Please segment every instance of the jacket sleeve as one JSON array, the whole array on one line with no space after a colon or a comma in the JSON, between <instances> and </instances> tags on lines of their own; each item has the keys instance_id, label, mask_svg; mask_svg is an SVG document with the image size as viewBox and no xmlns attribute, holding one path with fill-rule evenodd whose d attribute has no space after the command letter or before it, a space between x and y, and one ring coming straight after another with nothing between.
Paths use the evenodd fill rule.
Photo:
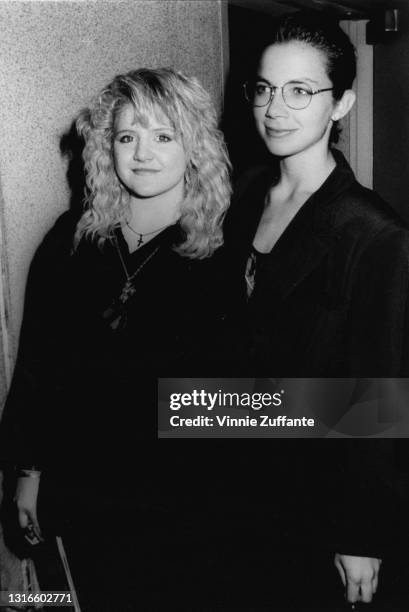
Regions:
<instances>
[{"instance_id":1,"label":"jacket sleeve","mask_svg":"<svg viewBox=\"0 0 409 612\"><path fill-rule=\"evenodd\" d=\"M352 371L360 372L364 375L383 377L404 377L409 375L409 231L395 226L391 229L386 229L373 239L364 252L359 263L352 293L349 339Z\"/></svg>"},{"instance_id":2,"label":"jacket sleeve","mask_svg":"<svg viewBox=\"0 0 409 612\"><path fill-rule=\"evenodd\" d=\"M378 433L383 436L390 427L396 426L399 411L407 402L408 391L404 379L409 373L409 232L393 223L374 236L363 253L357 267L357 272L352 293L349 343L353 370L367 374L369 378L361 379L362 385L366 386L366 396L377 413ZM342 458L343 465L340 492L334 514L338 523L337 538L338 553L384 558L402 549L402 516L408 508L399 492L399 479L394 462L394 438L380 438L352 438L348 440Z\"/></svg>"},{"instance_id":3,"label":"jacket sleeve","mask_svg":"<svg viewBox=\"0 0 409 612\"><path fill-rule=\"evenodd\" d=\"M59 340L59 329L64 316L62 305L66 304L67 272L73 233L75 224L70 213L65 213L57 222L45 238L35 254L30 268L26 287L24 312L17 358L11 386L7 399L0 428L1 462L8 464L18 464L24 467L41 467L43 451L45 447L47 426L47 415L53 407L53 396L51 378Z\"/></svg>"},{"instance_id":4,"label":"jacket sleeve","mask_svg":"<svg viewBox=\"0 0 409 612\"><path fill-rule=\"evenodd\" d=\"M400 547L399 523L398 519L402 514L402 505L399 501L396 489L396 475L393 463L393 439L354 439L350 438L332 442L337 445L339 452L338 463L339 467L336 488L331 500L331 539L333 551L343 554L379 558L393 555Z\"/></svg>"}]
</instances>

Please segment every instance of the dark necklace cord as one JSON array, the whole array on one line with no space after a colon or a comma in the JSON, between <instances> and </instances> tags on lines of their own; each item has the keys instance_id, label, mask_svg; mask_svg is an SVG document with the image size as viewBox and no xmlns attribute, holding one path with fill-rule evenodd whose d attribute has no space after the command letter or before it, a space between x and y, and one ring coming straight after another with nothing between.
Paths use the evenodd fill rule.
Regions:
<instances>
[{"instance_id":1,"label":"dark necklace cord","mask_svg":"<svg viewBox=\"0 0 409 612\"><path fill-rule=\"evenodd\" d=\"M144 242L143 238L154 234L160 232L160 231L165 229L171 225L173 225L173 222L163 226L157 229L150 232L143 233L136 231L126 220L126 225L133 233L139 237L138 244L137 242L137 247L141 246Z\"/></svg>"}]
</instances>

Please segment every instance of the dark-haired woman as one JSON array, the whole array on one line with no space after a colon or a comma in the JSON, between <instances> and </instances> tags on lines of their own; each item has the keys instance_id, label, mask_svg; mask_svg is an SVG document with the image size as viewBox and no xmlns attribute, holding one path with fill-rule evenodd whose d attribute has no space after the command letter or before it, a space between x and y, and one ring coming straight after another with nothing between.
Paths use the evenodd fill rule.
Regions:
<instances>
[{"instance_id":1,"label":"dark-haired woman","mask_svg":"<svg viewBox=\"0 0 409 612\"><path fill-rule=\"evenodd\" d=\"M409 234L393 210L374 193L360 185L342 154L331 146L336 138L338 122L348 114L356 99L352 87L356 72L355 49L336 22L313 15L301 14L281 19L260 59L257 72L245 85L245 95L252 109L256 128L271 158L267 165L250 169L237 186L234 205L226 224L226 240L232 264L247 300L246 319L252 374L265 377L366 378L405 376L409 368L409 309L407 300L409 279ZM376 547L381 491L380 476L370 471L376 453L371 440L349 445L351 471L346 473L346 443L331 448L334 460L339 459L339 472L331 471L328 444L316 445L310 440L308 445L281 447L284 453L303 452L298 468L310 479L305 456L315 454L321 471L326 471L328 483L343 475L347 486L343 509L350 514L345 540L340 542L336 562L350 601L370 601L377 586L381 549ZM351 399L358 388L352 384Z\"/></svg>"}]
</instances>

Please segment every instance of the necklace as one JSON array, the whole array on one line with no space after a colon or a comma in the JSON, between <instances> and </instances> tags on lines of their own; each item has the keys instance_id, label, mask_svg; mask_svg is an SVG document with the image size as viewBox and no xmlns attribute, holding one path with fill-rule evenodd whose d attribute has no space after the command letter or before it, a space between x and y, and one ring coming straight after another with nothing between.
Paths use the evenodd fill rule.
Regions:
<instances>
[{"instance_id":1,"label":"necklace","mask_svg":"<svg viewBox=\"0 0 409 612\"><path fill-rule=\"evenodd\" d=\"M160 246L157 246L145 259L131 275L130 275L125 263L117 241L115 238L115 244L121 263L123 269L126 277L126 281L121 293L119 297L120 302L125 303L136 291L133 281L135 278L144 267L153 257L159 250Z\"/></svg>"},{"instance_id":2,"label":"necklace","mask_svg":"<svg viewBox=\"0 0 409 612\"><path fill-rule=\"evenodd\" d=\"M116 236L114 242L126 279L125 283L120 294L103 313L103 317L108 323L113 330L117 330L124 329L127 323L127 311L126 304L131 297L135 294L137 290L134 283L136 277L150 260L156 255L160 248L160 245L155 248L141 263L134 272L130 274L123 258Z\"/></svg>"},{"instance_id":3,"label":"necklace","mask_svg":"<svg viewBox=\"0 0 409 612\"><path fill-rule=\"evenodd\" d=\"M154 234L168 227L174 223L170 223L155 230L150 232L143 233L136 231L126 220L126 225L133 233L139 237L137 245L137 247L140 247L144 242L143 238Z\"/></svg>"}]
</instances>

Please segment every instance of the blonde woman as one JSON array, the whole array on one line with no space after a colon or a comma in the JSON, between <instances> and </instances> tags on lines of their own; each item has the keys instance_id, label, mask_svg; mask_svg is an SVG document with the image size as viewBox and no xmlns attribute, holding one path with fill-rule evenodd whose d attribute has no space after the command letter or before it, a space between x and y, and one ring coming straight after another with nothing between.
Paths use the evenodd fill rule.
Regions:
<instances>
[{"instance_id":1,"label":"blonde woman","mask_svg":"<svg viewBox=\"0 0 409 612\"><path fill-rule=\"evenodd\" d=\"M149 562L141 560L140 507L149 507L156 535L155 500L164 505L167 478L161 478L165 463L154 448L157 376L203 374L212 352L219 318L218 290L213 286L204 261L222 244L221 224L230 200L229 163L211 99L198 81L170 68L140 69L114 78L80 114L76 125L86 144L83 153L87 185L84 211L79 221L70 212L63 215L45 239L34 259L29 278L19 357L5 412L3 434L11 451L1 453L20 470L16 498L21 526L39 539L50 521L61 515L81 537L81 544L113 551L104 564L114 576L116 568L110 565L118 546L128 565L121 570L121 582L141 585L132 572L146 570L149 579ZM76 577L98 611L103 609L95 591L101 587L91 570ZM44 523L37 509L37 495L43 511ZM139 550L139 561L128 562ZM171 457L177 471L177 454Z\"/></svg>"}]
</instances>

